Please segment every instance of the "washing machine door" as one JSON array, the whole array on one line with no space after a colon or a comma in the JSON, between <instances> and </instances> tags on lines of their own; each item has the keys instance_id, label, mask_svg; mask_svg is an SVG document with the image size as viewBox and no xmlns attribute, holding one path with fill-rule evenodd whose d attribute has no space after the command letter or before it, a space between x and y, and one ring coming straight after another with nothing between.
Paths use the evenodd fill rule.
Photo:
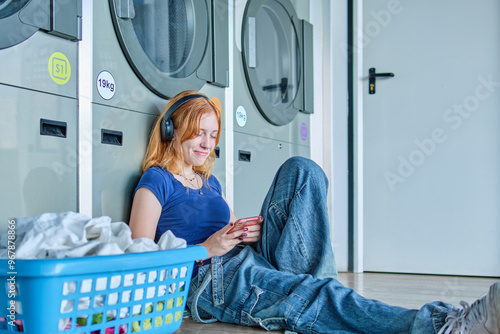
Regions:
<instances>
[{"instance_id":1,"label":"washing machine door","mask_svg":"<svg viewBox=\"0 0 500 334\"><path fill-rule=\"evenodd\" d=\"M242 55L246 78L253 98L259 110L266 120L275 125L284 125L292 121L299 111L312 112L311 108L306 108L304 90L312 90L312 56L308 52L312 52L312 43L310 50L304 47L307 42L312 42L312 38L304 38L306 30L304 27L306 22L298 19L292 4L287 0L249 0L245 9L242 33L243 47ZM306 94L308 99L312 99L312 91ZM309 24L307 28L312 37L312 29ZM311 69L305 71L306 67Z\"/></svg>"},{"instance_id":2,"label":"washing machine door","mask_svg":"<svg viewBox=\"0 0 500 334\"><path fill-rule=\"evenodd\" d=\"M182 90L191 89L199 90L205 83L209 82L221 86L227 86L227 70L215 66L214 58L218 56L228 59L227 26L227 10L213 15L213 11L221 8L221 6L211 6L212 0L110 0L111 10L116 31L123 50L131 66L137 75L147 87L161 97L170 98ZM217 1L227 3L227 0ZM217 21L213 20L217 16Z\"/></svg>"},{"instance_id":3,"label":"washing machine door","mask_svg":"<svg viewBox=\"0 0 500 334\"><path fill-rule=\"evenodd\" d=\"M22 42L32 36L36 31L41 30L60 37L72 40L81 40L81 1L54 0L50 2L45 0L0 0L0 49L8 48Z\"/></svg>"}]
</instances>

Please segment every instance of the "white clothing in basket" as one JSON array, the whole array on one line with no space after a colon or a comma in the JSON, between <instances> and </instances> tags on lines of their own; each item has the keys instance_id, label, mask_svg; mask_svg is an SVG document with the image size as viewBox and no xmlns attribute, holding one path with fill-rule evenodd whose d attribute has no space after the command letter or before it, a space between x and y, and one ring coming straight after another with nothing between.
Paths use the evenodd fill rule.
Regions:
<instances>
[{"instance_id":1,"label":"white clothing in basket","mask_svg":"<svg viewBox=\"0 0 500 334\"><path fill-rule=\"evenodd\" d=\"M102 255L114 255L182 248L186 248L186 240L176 237L170 231L164 232L157 244L151 238L142 238L132 239L130 227L125 222L112 222L110 217L105 216L91 219L85 215L73 212L63 213L46 213L39 216L15 219L16 259L37 259L78 257ZM0 240L0 258L7 258L8 234L4 233Z\"/></svg>"}]
</instances>

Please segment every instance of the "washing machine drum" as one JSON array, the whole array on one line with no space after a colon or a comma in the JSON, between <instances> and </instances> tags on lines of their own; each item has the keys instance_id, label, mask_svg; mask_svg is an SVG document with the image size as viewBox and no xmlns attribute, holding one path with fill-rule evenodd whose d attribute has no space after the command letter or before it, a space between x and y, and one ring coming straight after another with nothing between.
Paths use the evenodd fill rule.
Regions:
<instances>
[{"instance_id":1,"label":"washing machine drum","mask_svg":"<svg viewBox=\"0 0 500 334\"><path fill-rule=\"evenodd\" d=\"M203 52L195 52L196 48L195 38L198 38L199 50L204 50L207 42L208 34L207 22L201 22L205 26L200 35L195 35L195 22L194 13L189 6L171 5L166 1L156 1L154 6L150 8L143 4L136 12L136 16L132 21L139 43L151 62L159 70L174 78L182 78L187 77L193 73L201 63ZM152 9L159 14L148 13ZM154 18L151 26L151 18Z\"/></svg>"},{"instance_id":2,"label":"washing machine drum","mask_svg":"<svg viewBox=\"0 0 500 334\"><path fill-rule=\"evenodd\" d=\"M296 14L294 8L288 0L250 0L245 10L242 35L243 39L243 60L246 78L253 98L262 115L271 123L277 125L284 125L292 121L300 110L303 110L303 81L303 56L302 25Z\"/></svg>"},{"instance_id":3,"label":"washing machine drum","mask_svg":"<svg viewBox=\"0 0 500 334\"><path fill-rule=\"evenodd\" d=\"M211 32L211 24L208 6L206 0L152 0L148 1L110 0L111 9L116 32L123 50L131 66L144 84L151 90L161 97L170 98L180 91L187 89L200 89L207 81L211 81L210 73L212 65L207 49L210 44Z\"/></svg>"}]
</instances>

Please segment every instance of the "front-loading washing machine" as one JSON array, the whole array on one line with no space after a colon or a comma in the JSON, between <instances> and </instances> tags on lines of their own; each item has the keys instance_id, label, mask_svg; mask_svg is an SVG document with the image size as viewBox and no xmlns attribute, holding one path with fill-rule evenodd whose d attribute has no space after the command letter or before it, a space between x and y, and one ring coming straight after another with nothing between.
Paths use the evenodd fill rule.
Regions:
<instances>
[{"instance_id":1,"label":"front-loading washing machine","mask_svg":"<svg viewBox=\"0 0 500 334\"><path fill-rule=\"evenodd\" d=\"M234 212L239 217L258 215L264 198L278 168L284 161L293 156L310 157L310 115L313 111L313 84L312 25L306 21L298 18L294 5L288 0L257 0L235 1L234 78Z\"/></svg>"},{"instance_id":2,"label":"front-loading washing machine","mask_svg":"<svg viewBox=\"0 0 500 334\"><path fill-rule=\"evenodd\" d=\"M128 220L133 190L140 177L140 168L147 144L151 127L171 97L184 90L199 90L225 109L225 90L228 85L228 0L186 0L176 1L154 0L135 1L125 0L93 1L92 19L93 25L92 62L93 80L92 115L93 131L92 204L93 216L106 215L116 220ZM225 172L224 129L222 129L221 141L217 150L219 156L214 167L214 173L224 186Z\"/></svg>"},{"instance_id":3,"label":"front-loading washing machine","mask_svg":"<svg viewBox=\"0 0 500 334\"><path fill-rule=\"evenodd\" d=\"M45 212L77 211L77 115L78 111L77 96L78 41L81 36L81 2L61 0L46 1L38 0L5 0L0 2L0 98L2 105L0 116L0 177L0 230L4 230L9 219L17 217L38 215Z\"/></svg>"}]
</instances>

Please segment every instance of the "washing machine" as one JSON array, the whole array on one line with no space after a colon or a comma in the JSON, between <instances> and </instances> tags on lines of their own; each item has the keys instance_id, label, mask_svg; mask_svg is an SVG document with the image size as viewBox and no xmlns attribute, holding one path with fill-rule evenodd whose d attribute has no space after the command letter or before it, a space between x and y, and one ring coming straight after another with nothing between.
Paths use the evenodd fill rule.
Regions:
<instances>
[{"instance_id":1,"label":"washing machine","mask_svg":"<svg viewBox=\"0 0 500 334\"><path fill-rule=\"evenodd\" d=\"M77 76L78 61L77 57L78 41L81 37L81 1L54 0L50 1L34 0L2 0L0 4L0 96L2 107L0 119L0 231L5 231L9 219L17 217L38 215L45 212L77 211Z\"/></svg>"},{"instance_id":2,"label":"washing machine","mask_svg":"<svg viewBox=\"0 0 500 334\"><path fill-rule=\"evenodd\" d=\"M93 30L93 52L92 69L94 82L92 100L93 145L92 170L92 208L94 216L106 215L115 220L128 221L133 191L140 177L140 167L146 148L150 131L154 122L172 96L186 89L197 90L205 94L225 110L225 91L228 84L229 54L228 27L228 0L178 0L174 1L158 0L95 0L93 4L92 14ZM225 176L224 128L217 151L219 156L214 167L214 173L224 186Z\"/></svg>"},{"instance_id":3,"label":"washing machine","mask_svg":"<svg viewBox=\"0 0 500 334\"><path fill-rule=\"evenodd\" d=\"M239 217L251 216L259 214L262 202L277 170L282 163L292 156L310 157L310 115L313 111L313 68L312 45L312 25L306 21L299 18L294 5L288 0L255 0L241 1L235 0L234 75L234 199L234 212Z\"/></svg>"}]
</instances>

